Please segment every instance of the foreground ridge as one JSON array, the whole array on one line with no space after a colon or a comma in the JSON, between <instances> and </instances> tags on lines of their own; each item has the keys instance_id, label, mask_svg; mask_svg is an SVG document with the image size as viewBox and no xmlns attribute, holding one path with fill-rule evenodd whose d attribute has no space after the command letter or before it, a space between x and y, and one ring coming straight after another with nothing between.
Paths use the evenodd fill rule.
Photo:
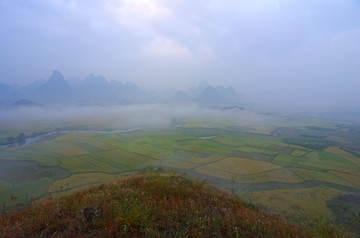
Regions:
<instances>
[{"instance_id":1,"label":"foreground ridge","mask_svg":"<svg viewBox=\"0 0 360 238\"><path fill-rule=\"evenodd\" d=\"M75 236L90 237L117 237L121 236L132 237L144 236L153 237L269 237L290 237L335 236L331 229L316 232L307 230L302 227L291 224L281 218L267 214L244 202L239 198L217 190L203 182L190 179L183 175L172 172L160 172L150 171L88 188L69 195L56 198L48 197L44 200L18 210L14 210L0 216L1 237L71 237Z\"/></svg>"}]
</instances>

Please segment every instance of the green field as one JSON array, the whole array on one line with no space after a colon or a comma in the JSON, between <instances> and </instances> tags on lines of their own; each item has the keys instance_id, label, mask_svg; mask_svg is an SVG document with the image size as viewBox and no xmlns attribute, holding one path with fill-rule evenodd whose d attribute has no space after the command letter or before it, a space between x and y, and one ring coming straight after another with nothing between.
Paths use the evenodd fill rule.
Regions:
<instances>
[{"instance_id":1,"label":"green field","mask_svg":"<svg viewBox=\"0 0 360 238\"><path fill-rule=\"evenodd\" d=\"M98 133L68 133L58 137L26 146L0 149L0 202L10 206L40 199L50 193L54 196L72 191L94 184L98 184L151 167L155 168L159 167L181 171L200 177L226 190L237 193L254 203L272 212L294 216L299 209L298 215L308 215L314 211L328 220L333 219L331 211L326 205L329 200L341 195L360 192L360 157L340 149L348 144L313 135L310 133L329 134L346 139L347 134L352 137L352 131L325 125L323 130L312 122L296 122L282 120L267 126L260 124L257 130L256 124L233 119L195 118L182 119L183 128L144 128L138 131L114 134ZM28 126L24 128L9 127L15 132L44 130L35 125L32 129ZM270 133L280 127L288 126L288 130L282 129L285 137L280 134L275 136ZM54 127L54 124L43 125L44 129ZM5 130L1 135L7 135Z\"/></svg>"}]
</instances>

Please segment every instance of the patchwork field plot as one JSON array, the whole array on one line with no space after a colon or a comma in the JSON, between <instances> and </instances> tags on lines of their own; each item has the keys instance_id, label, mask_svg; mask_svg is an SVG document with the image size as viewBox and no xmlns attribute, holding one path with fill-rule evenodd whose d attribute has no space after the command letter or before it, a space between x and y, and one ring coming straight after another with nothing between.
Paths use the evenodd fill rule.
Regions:
<instances>
[{"instance_id":1,"label":"patchwork field plot","mask_svg":"<svg viewBox=\"0 0 360 238\"><path fill-rule=\"evenodd\" d=\"M217 169L221 170L234 174L254 174L263 172L279 168L281 167L270 163L253 160L236 157L228 157L210 164L206 165L206 167L214 168Z\"/></svg>"},{"instance_id":2,"label":"patchwork field plot","mask_svg":"<svg viewBox=\"0 0 360 238\"><path fill-rule=\"evenodd\" d=\"M327 152L341 156L341 157L346 159L355 164L360 168L360 158L357 157L350 153L340 149L339 147L330 147L324 150Z\"/></svg>"},{"instance_id":3,"label":"patchwork field plot","mask_svg":"<svg viewBox=\"0 0 360 238\"><path fill-rule=\"evenodd\" d=\"M291 171L297 175L301 178L307 181L315 181L331 183L347 186L354 186L354 185L343 179L331 173L313 170L296 168L291 168Z\"/></svg>"},{"instance_id":4,"label":"patchwork field plot","mask_svg":"<svg viewBox=\"0 0 360 238\"><path fill-rule=\"evenodd\" d=\"M226 171L207 166L201 166L192 170L198 173L223 179L243 184L244 183L262 183L271 181L273 182L296 183L305 181L298 176L287 169L283 168L277 169L272 170L256 174L236 174Z\"/></svg>"},{"instance_id":5,"label":"patchwork field plot","mask_svg":"<svg viewBox=\"0 0 360 238\"><path fill-rule=\"evenodd\" d=\"M1 191L0 194L1 202L7 206L11 206L20 202L24 203L28 203L37 199L38 199L47 194L47 190L49 186L54 180L50 178L41 178L39 179L31 180L14 184L12 187L6 189Z\"/></svg>"},{"instance_id":6,"label":"patchwork field plot","mask_svg":"<svg viewBox=\"0 0 360 238\"><path fill-rule=\"evenodd\" d=\"M279 147L285 147L289 146L284 143L280 143L281 139L276 137L253 137L255 136L249 137L237 137L225 136L221 136L221 137L216 140L218 140L222 142L227 144L231 144L241 146L245 145L266 148L279 149Z\"/></svg>"},{"instance_id":7,"label":"patchwork field plot","mask_svg":"<svg viewBox=\"0 0 360 238\"><path fill-rule=\"evenodd\" d=\"M129 169L137 169L145 167L152 164L156 160L152 158L144 156L140 154L136 154L122 150L115 149L117 150L112 150L101 152L95 153L91 155L90 156L100 162L109 165L110 167L117 168L122 171L124 168Z\"/></svg>"},{"instance_id":8,"label":"patchwork field plot","mask_svg":"<svg viewBox=\"0 0 360 238\"><path fill-rule=\"evenodd\" d=\"M117 145L116 147L122 150L124 150L130 152L135 153L155 159L171 158L173 155L173 151L170 149L162 149L162 148L146 144L141 144L134 142L127 142Z\"/></svg>"},{"instance_id":9,"label":"patchwork field plot","mask_svg":"<svg viewBox=\"0 0 360 238\"><path fill-rule=\"evenodd\" d=\"M113 173L118 172L118 169L110 166L95 159L94 159L87 155L83 156L66 158L62 159L61 163L61 167L62 167L70 171L71 173L98 172L100 171L108 173Z\"/></svg>"},{"instance_id":10,"label":"patchwork field plot","mask_svg":"<svg viewBox=\"0 0 360 238\"><path fill-rule=\"evenodd\" d=\"M64 156L53 151L49 150L45 147L48 145L52 146L53 143L47 143L45 144L35 144L30 146L24 147L18 147L9 148L1 150L1 159L6 160L30 160L39 162L42 166L56 166L60 164L59 160Z\"/></svg>"},{"instance_id":11,"label":"patchwork field plot","mask_svg":"<svg viewBox=\"0 0 360 238\"><path fill-rule=\"evenodd\" d=\"M208 164L222 159L226 157L223 155L212 155L204 157L196 157L196 155L193 156L195 157L185 158L181 159L186 161L200 165Z\"/></svg>"},{"instance_id":12,"label":"patchwork field plot","mask_svg":"<svg viewBox=\"0 0 360 238\"><path fill-rule=\"evenodd\" d=\"M70 143L58 143L58 148L56 148L55 152L61 154L61 155L70 156L76 156L86 154L90 153L89 152L78 147Z\"/></svg>"},{"instance_id":13,"label":"patchwork field plot","mask_svg":"<svg viewBox=\"0 0 360 238\"><path fill-rule=\"evenodd\" d=\"M265 155L273 156L277 154L277 152L275 152L267 150L260 149L249 147L242 146L244 147L240 147L237 149L235 149L243 152L252 153L266 154Z\"/></svg>"},{"instance_id":14,"label":"patchwork field plot","mask_svg":"<svg viewBox=\"0 0 360 238\"><path fill-rule=\"evenodd\" d=\"M266 191L246 192L240 193L241 196L254 202L254 204L264 208L273 213L278 214L285 214L294 219L304 220L304 218L315 219L330 220L334 218L331 212L326 205L326 201L330 200L345 193L328 187L313 187L315 188L294 189L278 190Z\"/></svg>"},{"instance_id":15,"label":"patchwork field plot","mask_svg":"<svg viewBox=\"0 0 360 238\"><path fill-rule=\"evenodd\" d=\"M198 166L198 164L193 163L185 161L177 160L162 160L155 164L156 166L168 168L177 169L183 169L190 170Z\"/></svg>"},{"instance_id":16,"label":"patchwork field plot","mask_svg":"<svg viewBox=\"0 0 360 238\"><path fill-rule=\"evenodd\" d=\"M304 162L308 159L301 157L296 156L292 156L285 154L279 154L274 158L273 163L283 166L295 166L295 167L301 163L302 162Z\"/></svg>"},{"instance_id":17,"label":"patchwork field plot","mask_svg":"<svg viewBox=\"0 0 360 238\"><path fill-rule=\"evenodd\" d=\"M310 159L310 157L305 161L299 161L299 164L305 165L305 166L323 169L328 170L343 171L347 171L355 173L359 171L356 165L348 160L338 155L323 151L319 151L318 154L318 159L315 154Z\"/></svg>"},{"instance_id":18,"label":"patchwork field plot","mask_svg":"<svg viewBox=\"0 0 360 238\"><path fill-rule=\"evenodd\" d=\"M277 182L292 183L298 183L303 181L305 181L289 170L285 168L279 168L281 169L276 169L257 174L253 174L239 177L242 180L238 180L238 182L245 183L261 183L271 181Z\"/></svg>"},{"instance_id":19,"label":"patchwork field plot","mask_svg":"<svg viewBox=\"0 0 360 238\"><path fill-rule=\"evenodd\" d=\"M352 193L360 193L360 157L343 150L348 144L337 144L328 137L314 136L310 133L325 134L341 133L342 137L353 132L334 129L323 132L319 129L314 129L308 126L320 126L312 122L309 124L283 120L284 125L295 127L288 129L272 124L258 127L251 122L244 123L236 120L217 120L209 119L203 121L197 118L183 120L181 128L153 128L124 133L69 133L27 146L0 149L0 202L4 202L10 206L21 203L26 203L43 197L50 193L54 195L65 194L90 185L104 182L151 167L152 168L162 167L195 174L218 181L223 188L229 190L228 184L233 184L232 189L240 195L273 212L298 218L315 214L331 219L331 211L326 207L327 201L341 195ZM281 132L290 137L286 139L281 136ZM54 127L54 123L43 127ZM303 130L308 132L299 133Z\"/></svg>"},{"instance_id":20,"label":"patchwork field plot","mask_svg":"<svg viewBox=\"0 0 360 238\"><path fill-rule=\"evenodd\" d=\"M305 151L294 150L291 154L293 156L303 156L304 155L308 153Z\"/></svg>"},{"instance_id":21,"label":"patchwork field plot","mask_svg":"<svg viewBox=\"0 0 360 238\"><path fill-rule=\"evenodd\" d=\"M360 188L360 174L358 174L358 176L350 174L334 171L328 171L331 173L351 183L357 187L358 188Z\"/></svg>"}]
</instances>

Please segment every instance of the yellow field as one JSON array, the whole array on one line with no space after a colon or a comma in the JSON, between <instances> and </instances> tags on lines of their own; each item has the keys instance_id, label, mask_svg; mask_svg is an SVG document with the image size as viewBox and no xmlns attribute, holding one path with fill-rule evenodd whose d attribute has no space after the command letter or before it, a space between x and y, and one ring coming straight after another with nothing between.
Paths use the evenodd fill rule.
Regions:
<instances>
[{"instance_id":1,"label":"yellow field","mask_svg":"<svg viewBox=\"0 0 360 238\"><path fill-rule=\"evenodd\" d=\"M332 217L332 212L326 207L326 201L331 199L339 195L346 194L340 191L327 187L313 187L315 188L293 189L287 189L267 191L245 192L238 193L240 196L254 202L258 206L265 208L276 214L286 214L289 216L301 219L305 217L310 218L322 218L326 220Z\"/></svg>"},{"instance_id":2,"label":"yellow field","mask_svg":"<svg viewBox=\"0 0 360 238\"><path fill-rule=\"evenodd\" d=\"M112 145L108 143L102 142L104 141L97 140L92 137L91 139L92 140L86 141L90 144L103 150L110 150L114 148L114 145Z\"/></svg>"},{"instance_id":3,"label":"yellow field","mask_svg":"<svg viewBox=\"0 0 360 238\"><path fill-rule=\"evenodd\" d=\"M226 138L222 137L217 137L212 140L214 140L224 144L233 145L240 146L245 145L245 143L239 142L228 140Z\"/></svg>"},{"instance_id":4,"label":"yellow field","mask_svg":"<svg viewBox=\"0 0 360 238\"><path fill-rule=\"evenodd\" d=\"M319 154L317 153L319 152L314 151L312 152L307 154L305 157L309 159L315 160L319 160L320 158Z\"/></svg>"},{"instance_id":5,"label":"yellow field","mask_svg":"<svg viewBox=\"0 0 360 238\"><path fill-rule=\"evenodd\" d=\"M333 174L334 174L339 177L343 179L348 181L353 184L358 188L360 188L360 176L352 175L343 173L336 171L328 171Z\"/></svg>"},{"instance_id":6,"label":"yellow field","mask_svg":"<svg viewBox=\"0 0 360 238\"><path fill-rule=\"evenodd\" d=\"M287 147L296 148L302 150L306 150L306 148L299 146L291 144L284 143L279 141L269 141L269 143L271 143L273 145L280 147Z\"/></svg>"},{"instance_id":7,"label":"yellow field","mask_svg":"<svg viewBox=\"0 0 360 238\"><path fill-rule=\"evenodd\" d=\"M338 177L333 174L326 172L317 171L304 169L296 168L292 168L291 170L296 174L305 180L310 181L319 181L333 183L341 185L354 187L354 185L345 180Z\"/></svg>"},{"instance_id":8,"label":"yellow field","mask_svg":"<svg viewBox=\"0 0 360 238\"><path fill-rule=\"evenodd\" d=\"M302 156L306 154L308 152L303 151L295 150L290 154L293 156Z\"/></svg>"},{"instance_id":9,"label":"yellow field","mask_svg":"<svg viewBox=\"0 0 360 238\"><path fill-rule=\"evenodd\" d=\"M88 154L88 152L69 143L58 143L57 145L57 149L56 147L55 152L66 156L75 156L79 155Z\"/></svg>"},{"instance_id":10,"label":"yellow field","mask_svg":"<svg viewBox=\"0 0 360 238\"><path fill-rule=\"evenodd\" d=\"M258 134L270 135L272 131L276 129L275 127L271 127L261 126L257 125L254 129L250 130L249 132L253 133Z\"/></svg>"},{"instance_id":11,"label":"yellow field","mask_svg":"<svg viewBox=\"0 0 360 238\"><path fill-rule=\"evenodd\" d=\"M229 172L235 174L254 174L267 171L274 169L281 168L280 166L265 162L248 159L246 159L238 157L229 157L222 160L218 161L217 161L206 166L213 168Z\"/></svg>"},{"instance_id":12,"label":"yellow field","mask_svg":"<svg viewBox=\"0 0 360 238\"><path fill-rule=\"evenodd\" d=\"M97 134L93 133L82 133L72 132L56 138L52 140L55 141L57 143L65 143L70 141L83 140L87 140L85 139L90 138L95 135Z\"/></svg>"}]
</instances>

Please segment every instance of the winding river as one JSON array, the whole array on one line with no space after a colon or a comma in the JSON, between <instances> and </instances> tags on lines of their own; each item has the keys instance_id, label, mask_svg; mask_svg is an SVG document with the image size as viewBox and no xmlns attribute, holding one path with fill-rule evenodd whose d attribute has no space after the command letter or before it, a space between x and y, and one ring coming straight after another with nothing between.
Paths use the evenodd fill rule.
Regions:
<instances>
[{"instance_id":1,"label":"winding river","mask_svg":"<svg viewBox=\"0 0 360 238\"><path fill-rule=\"evenodd\" d=\"M115 134L132 132L137 131L141 129L140 127L136 127L134 128L124 129L108 131L85 130L62 130L44 133L38 135L32 136L27 137L24 142L17 142L8 144L0 145L0 149L12 147L26 146L40 142L45 140L49 140L63 135L69 133L74 133L72 132L81 133L89 133L110 134Z\"/></svg>"}]
</instances>

